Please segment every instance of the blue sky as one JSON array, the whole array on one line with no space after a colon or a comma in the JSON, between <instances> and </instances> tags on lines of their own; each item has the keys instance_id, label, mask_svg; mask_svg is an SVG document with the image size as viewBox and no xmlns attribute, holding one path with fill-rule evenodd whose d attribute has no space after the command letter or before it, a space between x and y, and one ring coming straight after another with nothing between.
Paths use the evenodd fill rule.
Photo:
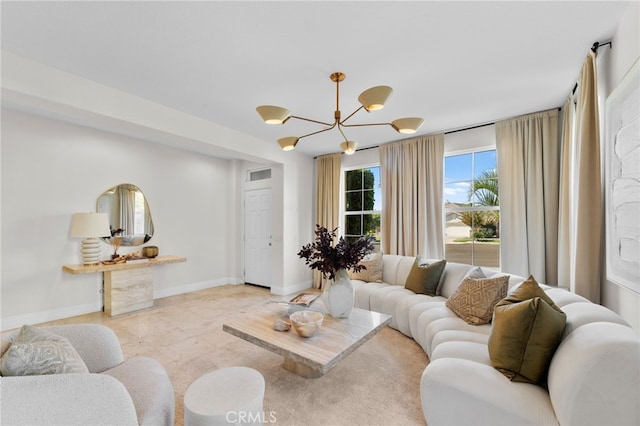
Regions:
<instances>
[{"instance_id":1,"label":"blue sky","mask_svg":"<svg viewBox=\"0 0 640 426\"><path fill-rule=\"evenodd\" d=\"M444 197L445 201L457 203L464 203L468 202L468 196L471 180L480 176L483 171L496 168L496 154L495 150L478 152L445 157L445 184Z\"/></svg>"}]
</instances>

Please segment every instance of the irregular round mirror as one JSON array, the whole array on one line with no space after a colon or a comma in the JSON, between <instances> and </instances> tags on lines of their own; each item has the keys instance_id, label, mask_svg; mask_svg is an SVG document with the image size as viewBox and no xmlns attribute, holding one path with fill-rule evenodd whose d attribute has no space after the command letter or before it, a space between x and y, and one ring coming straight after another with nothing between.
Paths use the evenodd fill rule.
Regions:
<instances>
[{"instance_id":1,"label":"irregular round mirror","mask_svg":"<svg viewBox=\"0 0 640 426\"><path fill-rule=\"evenodd\" d=\"M106 243L111 244L112 239L118 238L118 245L125 246L138 246L144 244L152 238L154 231L154 227L148 203L143 193L137 186L130 184L121 184L106 191L98 197L97 202L96 211L102 213L108 214L112 238L102 238Z\"/></svg>"}]
</instances>

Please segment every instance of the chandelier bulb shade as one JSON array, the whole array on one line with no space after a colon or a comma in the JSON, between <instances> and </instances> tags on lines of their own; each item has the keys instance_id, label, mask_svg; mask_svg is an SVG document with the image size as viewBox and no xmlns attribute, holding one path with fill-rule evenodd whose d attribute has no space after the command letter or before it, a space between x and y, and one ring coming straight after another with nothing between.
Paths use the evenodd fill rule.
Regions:
<instances>
[{"instance_id":1,"label":"chandelier bulb shade","mask_svg":"<svg viewBox=\"0 0 640 426\"><path fill-rule=\"evenodd\" d=\"M289 110L281 107L270 105L257 106L256 110L266 124L282 124L289 118L290 114Z\"/></svg>"},{"instance_id":2,"label":"chandelier bulb shade","mask_svg":"<svg viewBox=\"0 0 640 426\"><path fill-rule=\"evenodd\" d=\"M300 138L296 137L285 137L283 138L278 139L278 143L283 151L288 151L293 150L296 146Z\"/></svg>"},{"instance_id":3,"label":"chandelier bulb shade","mask_svg":"<svg viewBox=\"0 0 640 426\"><path fill-rule=\"evenodd\" d=\"M416 133L424 121L422 118L416 117L410 117L408 118L403 118L394 120L391 124L394 129L400 133L409 134Z\"/></svg>"},{"instance_id":4,"label":"chandelier bulb shade","mask_svg":"<svg viewBox=\"0 0 640 426\"><path fill-rule=\"evenodd\" d=\"M355 153L356 152L357 144L355 141L345 141L340 144L340 146L343 151L346 155L351 155Z\"/></svg>"},{"instance_id":5,"label":"chandelier bulb shade","mask_svg":"<svg viewBox=\"0 0 640 426\"><path fill-rule=\"evenodd\" d=\"M382 109L393 90L388 86L375 86L364 91L359 95L358 100L361 106L344 118L340 110L339 85L345 78L345 74L338 72L330 74L330 80L336 84L336 107L333 113L333 121L328 122L292 115L288 109L272 105L260 105L255 109L266 124L284 124L291 118L325 126L319 130L298 137L292 136L278 139L279 146L285 151L294 150L300 139L335 129L339 131L344 139L340 146L344 153L350 155L356 152L357 143L348 139L343 129L349 127L380 126L390 126L400 133L415 133L425 120L415 117L398 119L392 122L354 124L346 122L359 111L363 109L369 112Z\"/></svg>"},{"instance_id":6,"label":"chandelier bulb shade","mask_svg":"<svg viewBox=\"0 0 640 426\"><path fill-rule=\"evenodd\" d=\"M361 93L358 100L363 107L368 111L373 111L378 110L383 108L386 101L393 92L392 88L388 86L377 86L368 89Z\"/></svg>"}]
</instances>

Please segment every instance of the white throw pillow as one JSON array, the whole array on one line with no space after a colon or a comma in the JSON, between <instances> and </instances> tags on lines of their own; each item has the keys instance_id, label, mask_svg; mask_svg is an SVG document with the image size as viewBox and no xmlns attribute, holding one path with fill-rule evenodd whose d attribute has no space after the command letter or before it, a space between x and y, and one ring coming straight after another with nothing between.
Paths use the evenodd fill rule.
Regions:
<instances>
[{"instance_id":1,"label":"white throw pillow","mask_svg":"<svg viewBox=\"0 0 640 426\"><path fill-rule=\"evenodd\" d=\"M24 325L9 347L0 359L0 373L4 376L15 376L38 375L68 373L88 373L88 369L80 356L66 338L44 330L28 325Z\"/></svg>"}]
</instances>

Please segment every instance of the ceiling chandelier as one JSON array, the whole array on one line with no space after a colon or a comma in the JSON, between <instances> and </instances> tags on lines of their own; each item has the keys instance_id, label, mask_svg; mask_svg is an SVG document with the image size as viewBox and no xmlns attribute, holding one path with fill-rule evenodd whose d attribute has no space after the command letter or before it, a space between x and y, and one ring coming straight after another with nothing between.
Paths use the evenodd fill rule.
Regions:
<instances>
[{"instance_id":1,"label":"ceiling chandelier","mask_svg":"<svg viewBox=\"0 0 640 426\"><path fill-rule=\"evenodd\" d=\"M392 92L392 88L388 86L378 86L370 88L361 93L358 99L361 105L352 113L342 120L339 105L339 83L345 79L345 75L341 71L330 74L330 79L336 83L336 109L334 113L334 119L332 123L315 120L292 115L286 108L270 105L263 105L255 108L266 124L283 124L292 118L327 126L320 130L300 136L291 136L278 139L278 143L284 151L294 150L300 139L327 131L335 128L339 130L344 140L340 145L345 154L351 155L356 151L357 143L348 139L343 131L343 127L355 127L388 125L394 128L397 132L406 134L415 133L422 124L424 119L416 117L401 118L388 123L346 124L344 123L363 108L368 112L381 109Z\"/></svg>"}]
</instances>

